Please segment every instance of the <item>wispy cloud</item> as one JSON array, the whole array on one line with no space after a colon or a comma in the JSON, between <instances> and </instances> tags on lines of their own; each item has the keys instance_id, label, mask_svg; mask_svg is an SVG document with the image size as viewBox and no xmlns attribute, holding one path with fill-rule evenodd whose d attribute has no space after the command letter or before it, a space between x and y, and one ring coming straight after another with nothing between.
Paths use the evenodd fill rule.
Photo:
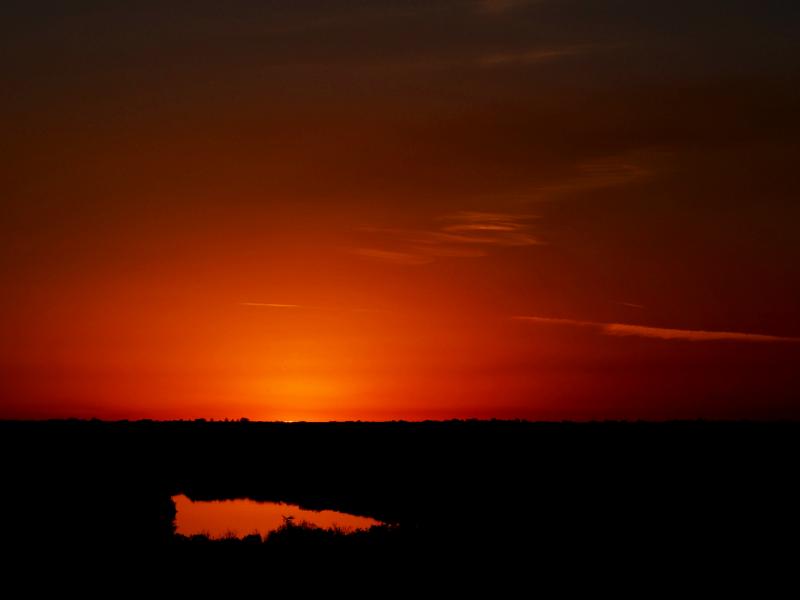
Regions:
<instances>
[{"instance_id":1,"label":"wispy cloud","mask_svg":"<svg viewBox=\"0 0 800 600\"><path fill-rule=\"evenodd\" d=\"M512 319L515 320L539 323L548 324L582 326L588 326L592 327L599 326L603 324L594 322L569 319L534 316L513 316Z\"/></svg>"},{"instance_id":2,"label":"wispy cloud","mask_svg":"<svg viewBox=\"0 0 800 600\"><path fill-rule=\"evenodd\" d=\"M363 257L401 265L419 265L429 263L433 261L433 257L411 252L403 252L373 248L354 248L352 252Z\"/></svg>"},{"instance_id":3,"label":"wispy cloud","mask_svg":"<svg viewBox=\"0 0 800 600\"><path fill-rule=\"evenodd\" d=\"M450 242L462 244L479 244L503 246L526 246L540 244L541 241L530 233L530 221L539 217L535 215L525 215L491 212L464 211L445 216L440 219L443 224L440 231L433 239L437 241Z\"/></svg>"},{"instance_id":4,"label":"wispy cloud","mask_svg":"<svg viewBox=\"0 0 800 600\"><path fill-rule=\"evenodd\" d=\"M440 217L430 229L408 229L370 228L362 230L374 237L375 247L360 247L350 250L355 254L368 258L404 265L417 265L426 264L443 257L455 257L466 258L486 256L490 247L521 247L545 243L531 232L531 222L537 216L495 212L462 211ZM389 244L392 248L378 247L378 243L384 246Z\"/></svg>"},{"instance_id":5,"label":"wispy cloud","mask_svg":"<svg viewBox=\"0 0 800 600\"><path fill-rule=\"evenodd\" d=\"M631 308L640 309L644 309L645 307L646 306L640 304L629 302L618 302L619 305Z\"/></svg>"},{"instance_id":6,"label":"wispy cloud","mask_svg":"<svg viewBox=\"0 0 800 600\"><path fill-rule=\"evenodd\" d=\"M800 342L800 338L739 332L675 329L616 323L606 323L589 321L533 316L516 316L512 319L523 321L538 323L595 328L605 335L614 336L630 336L664 340L677 340L697 342L708 341L772 342Z\"/></svg>"},{"instance_id":7,"label":"wispy cloud","mask_svg":"<svg viewBox=\"0 0 800 600\"><path fill-rule=\"evenodd\" d=\"M292 304L257 302L240 302L239 306L258 308L294 309L318 311L345 311L365 313L366 312L388 312L384 309L357 307L356 308L348 307L323 306Z\"/></svg>"},{"instance_id":8,"label":"wispy cloud","mask_svg":"<svg viewBox=\"0 0 800 600\"><path fill-rule=\"evenodd\" d=\"M499 67L519 65L528 65L549 62L561 58L581 54L587 51L585 47L574 46L569 47L543 48L509 52L502 52L490 54L480 57L477 62L481 67Z\"/></svg>"},{"instance_id":9,"label":"wispy cloud","mask_svg":"<svg viewBox=\"0 0 800 600\"><path fill-rule=\"evenodd\" d=\"M493 248L544 245L548 242L534 231L534 223L541 216L529 213L472 210L455 212L435 219L430 227L418 229L386 228L363 228L359 231L367 236L362 243L348 251L365 258L400 265L424 265L446 257L470 258L487 256ZM520 192L510 199L517 205L529 203L559 201L604 189L630 185L650 178L655 171L637 154L629 155L602 157L579 164L574 174L559 181ZM630 308L643 308L629 302Z\"/></svg>"},{"instance_id":10,"label":"wispy cloud","mask_svg":"<svg viewBox=\"0 0 800 600\"><path fill-rule=\"evenodd\" d=\"M243 302L239 304L242 306L257 307L280 308L302 308L300 305L292 304L264 303L260 302Z\"/></svg>"},{"instance_id":11,"label":"wispy cloud","mask_svg":"<svg viewBox=\"0 0 800 600\"><path fill-rule=\"evenodd\" d=\"M622 336L633 336L669 340L708 341L718 341L725 340L755 342L798 342L800 338L778 336L738 332L691 330L660 328L612 323L604 326L603 330L607 335Z\"/></svg>"},{"instance_id":12,"label":"wispy cloud","mask_svg":"<svg viewBox=\"0 0 800 600\"><path fill-rule=\"evenodd\" d=\"M562 181L536 188L530 195L533 200L557 200L562 198L604 189L624 186L640 182L649 178L654 174L653 170L643 165L635 156L610 156L589 161L579 164L576 173Z\"/></svg>"},{"instance_id":13,"label":"wispy cloud","mask_svg":"<svg viewBox=\"0 0 800 600\"><path fill-rule=\"evenodd\" d=\"M533 4L536 0L477 0L477 7L480 12L495 14L504 13L509 11L526 5Z\"/></svg>"}]
</instances>

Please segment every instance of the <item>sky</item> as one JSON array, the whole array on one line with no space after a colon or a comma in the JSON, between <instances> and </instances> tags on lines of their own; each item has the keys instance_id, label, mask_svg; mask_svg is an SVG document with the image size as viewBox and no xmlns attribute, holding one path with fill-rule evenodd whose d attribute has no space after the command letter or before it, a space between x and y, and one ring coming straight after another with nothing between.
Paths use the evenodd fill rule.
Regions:
<instances>
[{"instance_id":1,"label":"sky","mask_svg":"<svg viewBox=\"0 0 800 600\"><path fill-rule=\"evenodd\" d=\"M240 418L271 420L364 420L478 418L570 419L793 418L800 416L800 69L799 4L774 0L541 0L207 1L71 2L7 0L0 10L0 418Z\"/></svg>"}]
</instances>

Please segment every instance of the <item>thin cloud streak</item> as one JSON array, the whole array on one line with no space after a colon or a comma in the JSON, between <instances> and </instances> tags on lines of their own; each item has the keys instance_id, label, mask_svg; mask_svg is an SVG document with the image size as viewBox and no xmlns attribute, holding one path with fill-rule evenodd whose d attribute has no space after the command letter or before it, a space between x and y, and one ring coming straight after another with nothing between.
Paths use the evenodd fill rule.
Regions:
<instances>
[{"instance_id":1,"label":"thin cloud streak","mask_svg":"<svg viewBox=\"0 0 800 600\"><path fill-rule=\"evenodd\" d=\"M530 232L530 221L539 217L535 215L474 211L462 211L440 217L437 226L430 229L413 229L369 228L361 230L381 238L381 243L386 243L387 238L395 247L386 249L369 246L354 248L349 251L366 258L402 265L423 265L444 257L472 258L486 256L488 247L521 247L539 245L546 243Z\"/></svg>"},{"instance_id":2,"label":"thin cloud streak","mask_svg":"<svg viewBox=\"0 0 800 600\"><path fill-rule=\"evenodd\" d=\"M526 246L543 244L541 240L530 234L530 226L529 221L540 217L533 215L523 215L503 213L472 211L463 211L440 218L442 225L440 231L428 232L428 242L432 244L439 244L443 243L506 246Z\"/></svg>"},{"instance_id":3,"label":"thin cloud streak","mask_svg":"<svg viewBox=\"0 0 800 600\"><path fill-rule=\"evenodd\" d=\"M605 335L621 337L640 337L663 340L675 340L699 342L704 341L734 341L762 343L767 342L800 342L800 338L740 332L693 330L653 327L616 323L607 323L567 319L532 316L515 316L511 318L516 320L539 323L593 328L598 330Z\"/></svg>"},{"instance_id":4,"label":"thin cloud streak","mask_svg":"<svg viewBox=\"0 0 800 600\"><path fill-rule=\"evenodd\" d=\"M647 308L643 305L635 303L629 302L620 302L617 304L631 308L642 309Z\"/></svg>"},{"instance_id":5,"label":"thin cloud streak","mask_svg":"<svg viewBox=\"0 0 800 600\"><path fill-rule=\"evenodd\" d=\"M607 335L620 336L633 336L667 340L708 341L721 341L725 340L755 342L799 342L800 338L796 338L749 333L737 332L694 330L686 330L640 326L633 325L612 323L604 326L603 330Z\"/></svg>"},{"instance_id":6,"label":"thin cloud streak","mask_svg":"<svg viewBox=\"0 0 800 600\"><path fill-rule=\"evenodd\" d=\"M323 306L302 305L294 304L266 303L262 302L240 302L239 306L253 307L258 308L298 309L316 311L346 311L362 313L383 313L390 312L385 309L359 307L351 308L345 307Z\"/></svg>"},{"instance_id":7,"label":"thin cloud streak","mask_svg":"<svg viewBox=\"0 0 800 600\"><path fill-rule=\"evenodd\" d=\"M303 308L299 305L293 304L265 303L255 302L243 302L239 304L242 306L257 307L284 308Z\"/></svg>"},{"instance_id":8,"label":"thin cloud streak","mask_svg":"<svg viewBox=\"0 0 800 600\"><path fill-rule=\"evenodd\" d=\"M351 249L352 253L362 257L400 265L420 265L429 263L433 261L432 257L410 252L403 252L364 247Z\"/></svg>"},{"instance_id":9,"label":"thin cloud streak","mask_svg":"<svg viewBox=\"0 0 800 600\"><path fill-rule=\"evenodd\" d=\"M477 62L479 66L491 68L518 65L529 65L549 62L560 58L579 55L585 52L585 48L581 47L569 47L565 48L536 49L518 52L507 52L491 54L479 58Z\"/></svg>"},{"instance_id":10,"label":"thin cloud streak","mask_svg":"<svg viewBox=\"0 0 800 600\"><path fill-rule=\"evenodd\" d=\"M541 0L477 0L478 8L479 12L493 14L501 14L533 3Z\"/></svg>"},{"instance_id":11,"label":"thin cloud streak","mask_svg":"<svg viewBox=\"0 0 800 600\"><path fill-rule=\"evenodd\" d=\"M529 196L529 200L538 201L551 201L610 188L620 187L641 182L650 178L654 175L653 170L640 164L635 158L623 156L613 156L590 161L578 165L578 171L576 175L561 182L535 188Z\"/></svg>"}]
</instances>

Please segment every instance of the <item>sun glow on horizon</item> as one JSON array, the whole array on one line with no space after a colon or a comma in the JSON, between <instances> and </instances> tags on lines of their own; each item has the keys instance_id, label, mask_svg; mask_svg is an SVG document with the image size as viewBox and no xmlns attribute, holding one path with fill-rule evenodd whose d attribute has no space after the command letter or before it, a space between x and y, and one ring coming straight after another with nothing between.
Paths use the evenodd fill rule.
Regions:
<instances>
[{"instance_id":1,"label":"sun glow on horizon","mask_svg":"<svg viewBox=\"0 0 800 600\"><path fill-rule=\"evenodd\" d=\"M800 417L800 202L796 164L800 163L800 53L790 51L797 3L702 1L688 13L675 3L612 2L599 21L589 2L409 2L383 0L304 3L231 0L225 3L193 3L191 11L155 3L145 11L133 2L80 3L66 12L52 4L15 2L2 14L4 85L14 93L0 95L3 127L0 238L0 418L248 418L272 420L412 420L480 417L550 419Z\"/></svg>"}]
</instances>

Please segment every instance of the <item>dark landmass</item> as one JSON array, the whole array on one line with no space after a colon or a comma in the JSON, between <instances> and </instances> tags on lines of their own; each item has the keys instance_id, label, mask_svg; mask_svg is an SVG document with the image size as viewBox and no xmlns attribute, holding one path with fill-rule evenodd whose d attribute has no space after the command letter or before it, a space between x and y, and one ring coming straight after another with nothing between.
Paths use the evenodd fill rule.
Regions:
<instances>
[{"instance_id":1,"label":"dark landmass","mask_svg":"<svg viewBox=\"0 0 800 600\"><path fill-rule=\"evenodd\" d=\"M424 564L456 557L505 557L529 568L547 563L626 569L660 566L671 571L691 565L768 563L775 569L794 560L800 524L797 467L800 454L800 424L791 422L537 423L518 421L475 421L359 423L153 422L62 421L0 422L0 445L4 459L2 540L6 551L40 561L93 553L134 552L171 560L245 558L268 568L292 559L349 560L364 564ZM331 509L376 518L388 525L350 536L290 525L264 541L257 539L211 541L174 535L174 495L184 493L192 499L249 498L293 503L309 509Z\"/></svg>"}]
</instances>

